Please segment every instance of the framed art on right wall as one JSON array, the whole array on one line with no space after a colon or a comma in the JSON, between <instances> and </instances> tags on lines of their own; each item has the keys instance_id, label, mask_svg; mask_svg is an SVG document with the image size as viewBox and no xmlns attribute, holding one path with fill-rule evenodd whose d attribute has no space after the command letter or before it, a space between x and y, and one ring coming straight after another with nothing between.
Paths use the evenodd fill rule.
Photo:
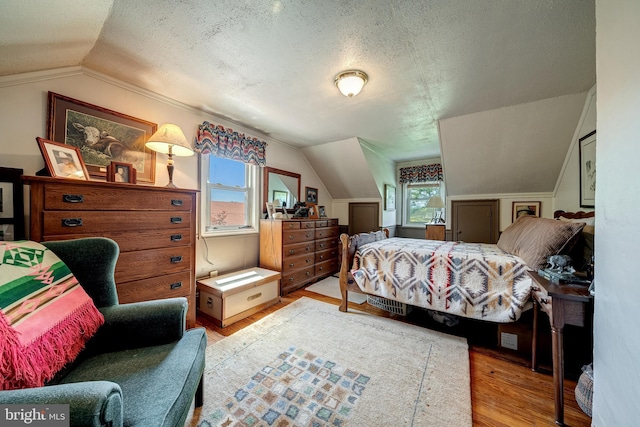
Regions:
<instances>
[{"instance_id":1,"label":"framed art on right wall","mask_svg":"<svg viewBox=\"0 0 640 427\"><path fill-rule=\"evenodd\" d=\"M579 139L580 169L580 207L584 207L591 208L595 207L596 172L596 132L595 130Z\"/></svg>"}]
</instances>

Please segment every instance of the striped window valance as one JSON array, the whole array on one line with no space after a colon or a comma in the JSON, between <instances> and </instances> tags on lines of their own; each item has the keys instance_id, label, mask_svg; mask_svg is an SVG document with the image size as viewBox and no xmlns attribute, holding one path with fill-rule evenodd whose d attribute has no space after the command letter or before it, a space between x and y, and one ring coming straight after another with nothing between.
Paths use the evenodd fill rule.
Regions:
<instances>
[{"instance_id":1,"label":"striped window valance","mask_svg":"<svg viewBox=\"0 0 640 427\"><path fill-rule=\"evenodd\" d=\"M266 151L267 143L256 138L246 136L243 134L235 132L229 128L226 129L222 126L205 121L199 125L194 146L195 151L202 154L212 154L219 157L242 161L248 163L260 166L266 166Z\"/></svg>"},{"instance_id":2,"label":"striped window valance","mask_svg":"<svg viewBox=\"0 0 640 427\"><path fill-rule=\"evenodd\" d=\"M443 171L440 163L433 164L400 168L400 177L399 181L401 184L408 183L417 183L441 181L443 180Z\"/></svg>"}]
</instances>

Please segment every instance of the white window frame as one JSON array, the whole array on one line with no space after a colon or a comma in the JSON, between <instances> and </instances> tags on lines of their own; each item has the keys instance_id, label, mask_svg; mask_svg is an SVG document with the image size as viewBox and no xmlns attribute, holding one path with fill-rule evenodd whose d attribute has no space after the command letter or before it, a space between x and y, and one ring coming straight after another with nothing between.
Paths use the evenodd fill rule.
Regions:
<instances>
[{"instance_id":1,"label":"white window frame","mask_svg":"<svg viewBox=\"0 0 640 427\"><path fill-rule=\"evenodd\" d=\"M402 225L409 227L424 227L425 223L427 223L423 221L419 222L410 222L409 195L409 190L408 192L410 186L418 186L439 187L439 191L438 195L444 200L444 186L442 181L437 181L435 182L413 183L406 183L402 184L403 194L403 206ZM446 207L442 209L442 213L446 212ZM444 214L441 216L446 217Z\"/></svg>"},{"instance_id":2,"label":"white window frame","mask_svg":"<svg viewBox=\"0 0 640 427\"><path fill-rule=\"evenodd\" d=\"M247 216L247 224L243 226L225 227L214 229L209 225L210 211L210 201L211 189L217 187L215 183L208 183L210 162L211 154L200 156L199 168L201 195L201 204L200 235L204 237L210 237L251 234L259 232L260 200L260 176L261 168L255 165L245 164L245 168L247 188L247 199L248 203Z\"/></svg>"}]
</instances>

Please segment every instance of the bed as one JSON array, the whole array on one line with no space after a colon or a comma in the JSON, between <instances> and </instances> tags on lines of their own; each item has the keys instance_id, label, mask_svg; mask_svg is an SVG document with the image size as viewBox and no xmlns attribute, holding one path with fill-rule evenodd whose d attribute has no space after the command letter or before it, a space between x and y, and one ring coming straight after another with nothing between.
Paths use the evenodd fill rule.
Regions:
<instances>
[{"instance_id":1,"label":"bed","mask_svg":"<svg viewBox=\"0 0 640 427\"><path fill-rule=\"evenodd\" d=\"M472 243L435 241L419 239L389 238L387 230L349 236L345 234L340 236L340 284L342 296L341 311L348 311L348 292L359 292L447 314L501 323L516 322L526 307L531 295L533 283L527 271L543 268L549 255L568 252L575 244L585 226L584 222L569 222L529 216L520 218L503 231L496 245Z\"/></svg>"}]
</instances>

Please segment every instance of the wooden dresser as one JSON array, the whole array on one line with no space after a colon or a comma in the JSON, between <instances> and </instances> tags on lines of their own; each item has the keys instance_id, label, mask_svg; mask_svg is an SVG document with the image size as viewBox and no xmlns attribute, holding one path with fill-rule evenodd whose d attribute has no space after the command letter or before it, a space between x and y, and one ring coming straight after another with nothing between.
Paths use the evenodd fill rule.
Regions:
<instances>
[{"instance_id":1,"label":"wooden dresser","mask_svg":"<svg viewBox=\"0 0 640 427\"><path fill-rule=\"evenodd\" d=\"M313 220L303 218L286 220L260 220L260 267L281 272L281 294L285 295L307 284L335 273L339 270L338 259L338 248L339 236L337 219L327 219Z\"/></svg>"},{"instance_id":2,"label":"wooden dresser","mask_svg":"<svg viewBox=\"0 0 640 427\"><path fill-rule=\"evenodd\" d=\"M120 183L69 180L44 177L24 177L24 183L30 186L30 239L36 241L63 240L94 236L107 237L117 241L121 252L116 266L115 277L119 301L125 303L182 296L188 298L187 328L195 327L195 239L197 190L176 189Z\"/></svg>"}]
</instances>

